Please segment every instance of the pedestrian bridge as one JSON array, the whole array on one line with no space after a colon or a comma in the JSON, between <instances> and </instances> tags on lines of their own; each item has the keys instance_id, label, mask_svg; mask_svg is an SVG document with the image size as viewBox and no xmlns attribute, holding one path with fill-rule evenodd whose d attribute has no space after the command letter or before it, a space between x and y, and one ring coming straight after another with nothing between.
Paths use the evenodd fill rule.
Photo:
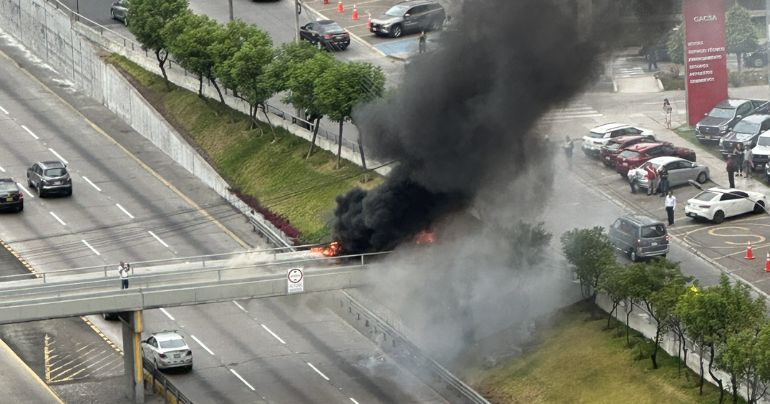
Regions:
<instances>
[{"instance_id":1,"label":"pedestrian bridge","mask_svg":"<svg viewBox=\"0 0 770 404\"><path fill-rule=\"evenodd\" d=\"M0 324L23 322L110 312L131 312L163 307L210 303L236 299L259 298L287 295L287 273L290 268L302 268L304 275L304 292L319 292L361 286L365 281L365 270L369 261L378 254L337 257L327 257L307 251L282 253L277 250L261 250L227 254L192 257L136 263L132 263L129 289L121 290L117 265L60 270L30 275L0 277Z\"/></svg>"}]
</instances>

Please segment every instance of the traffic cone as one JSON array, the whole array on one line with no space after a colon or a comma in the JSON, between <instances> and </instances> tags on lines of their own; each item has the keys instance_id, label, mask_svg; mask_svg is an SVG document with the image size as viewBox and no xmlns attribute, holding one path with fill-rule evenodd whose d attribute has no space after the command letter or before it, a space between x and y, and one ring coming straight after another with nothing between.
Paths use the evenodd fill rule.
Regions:
<instances>
[{"instance_id":1,"label":"traffic cone","mask_svg":"<svg viewBox=\"0 0 770 404\"><path fill-rule=\"evenodd\" d=\"M767 253L767 257L765 267L765 271L766 273L770 273L770 253Z\"/></svg>"},{"instance_id":2,"label":"traffic cone","mask_svg":"<svg viewBox=\"0 0 770 404\"><path fill-rule=\"evenodd\" d=\"M753 260L754 258L750 241L749 240L746 251L745 259L749 260Z\"/></svg>"},{"instance_id":3,"label":"traffic cone","mask_svg":"<svg viewBox=\"0 0 770 404\"><path fill-rule=\"evenodd\" d=\"M368 31L371 31L372 25L371 13L368 13L367 28Z\"/></svg>"},{"instance_id":4,"label":"traffic cone","mask_svg":"<svg viewBox=\"0 0 770 404\"><path fill-rule=\"evenodd\" d=\"M339 0L337 8L337 12L339 13L343 13L344 11L344 7L342 1L343 0Z\"/></svg>"},{"instance_id":5,"label":"traffic cone","mask_svg":"<svg viewBox=\"0 0 770 404\"><path fill-rule=\"evenodd\" d=\"M357 21L359 20L359 16L356 3L355 5L354 3L354 7L352 13L352 19L353 21Z\"/></svg>"}]
</instances>

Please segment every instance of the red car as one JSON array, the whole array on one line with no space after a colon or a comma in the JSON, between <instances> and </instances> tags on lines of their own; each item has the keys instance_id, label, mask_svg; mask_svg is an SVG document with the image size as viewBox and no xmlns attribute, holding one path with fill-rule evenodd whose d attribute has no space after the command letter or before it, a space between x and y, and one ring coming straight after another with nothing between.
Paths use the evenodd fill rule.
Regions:
<instances>
[{"instance_id":1,"label":"red car","mask_svg":"<svg viewBox=\"0 0 770 404\"><path fill-rule=\"evenodd\" d=\"M693 162L696 161L696 152L689 148L677 147L668 142L658 142L654 143L638 143L622 150L617 156L615 170L625 179L629 169L637 167L649 160L656 157L667 156L679 157Z\"/></svg>"},{"instance_id":2,"label":"red car","mask_svg":"<svg viewBox=\"0 0 770 404\"><path fill-rule=\"evenodd\" d=\"M649 142L650 138L646 136L634 135L630 135L628 136L622 136L609 139L606 145L601 147L600 154L600 159L606 167L614 168L615 166L617 156L622 152L622 150L636 144L644 142Z\"/></svg>"}]
</instances>

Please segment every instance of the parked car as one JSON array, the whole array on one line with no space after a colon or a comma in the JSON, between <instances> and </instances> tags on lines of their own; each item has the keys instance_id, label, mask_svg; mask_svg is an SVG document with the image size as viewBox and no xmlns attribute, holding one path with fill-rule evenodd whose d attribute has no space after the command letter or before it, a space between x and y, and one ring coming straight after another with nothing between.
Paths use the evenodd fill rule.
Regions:
<instances>
[{"instance_id":1,"label":"parked car","mask_svg":"<svg viewBox=\"0 0 770 404\"><path fill-rule=\"evenodd\" d=\"M672 187L684 184L688 184L691 179L701 184L709 180L710 176L709 168L701 164L683 159L678 157L659 157L650 160L637 168L629 170L627 175L629 179L636 178L638 185L642 188L648 188L649 184L645 170L648 165L651 165L653 169L658 170L664 166L668 173L669 185Z\"/></svg>"},{"instance_id":2,"label":"parked car","mask_svg":"<svg viewBox=\"0 0 770 404\"><path fill-rule=\"evenodd\" d=\"M143 358L147 359L159 370L174 368L183 368L188 371L193 368L193 353L181 335L174 331L164 331L162 332L154 333L148 338L141 342L141 350Z\"/></svg>"},{"instance_id":3,"label":"parked car","mask_svg":"<svg viewBox=\"0 0 770 404\"><path fill-rule=\"evenodd\" d=\"M719 149L724 159L728 154L732 153L738 143L742 143L745 149L750 149L754 147L760 134L770 129L770 115L766 114L754 114L746 117L740 120L729 133L719 140Z\"/></svg>"},{"instance_id":4,"label":"parked car","mask_svg":"<svg viewBox=\"0 0 770 404\"><path fill-rule=\"evenodd\" d=\"M768 48L768 42L759 46L755 51L751 52L747 52L743 54L743 59L744 65L752 67L759 68L766 66L768 62L767 50Z\"/></svg>"},{"instance_id":5,"label":"parked car","mask_svg":"<svg viewBox=\"0 0 770 404\"><path fill-rule=\"evenodd\" d=\"M72 195L72 183L70 175L65 164L59 161L44 161L34 163L31 167L27 169L27 180L28 184L31 188L36 189L40 197L52 193L61 193L68 196Z\"/></svg>"},{"instance_id":6,"label":"parked car","mask_svg":"<svg viewBox=\"0 0 770 404\"><path fill-rule=\"evenodd\" d=\"M600 153L600 159L605 166L615 168L616 159L622 150L636 144L650 141L649 137L637 135L632 136L622 136L615 138L609 139L606 145L602 146Z\"/></svg>"},{"instance_id":7,"label":"parked car","mask_svg":"<svg viewBox=\"0 0 770 404\"><path fill-rule=\"evenodd\" d=\"M766 132L759 135L757 139L756 146L752 150L752 154L753 156L752 161L755 169L760 169L769 165L767 164L770 160L770 132Z\"/></svg>"},{"instance_id":8,"label":"parked car","mask_svg":"<svg viewBox=\"0 0 770 404\"><path fill-rule=\"evenodd\" d=\"M624 179L629 170L640 166L647 161L656 157L669 156L677 157L691 161L696 161L696 154L694 150L687 148L674 146L671 142L657 142L655 143L638 143L622 150L617 156L616 161L615 169Z\"/></svg>"},{"instance_id":9,"label":"parked car","mask_svg":"<svg viewBox=\"0 0 770 404\"><path fill-rule=\"evenodd\" d=\"M300 28L300 38L309 42L315 45L320 49L335 50L345 50L350 44L350 34L342 28L339 24L331 20L319 20L306 24Z\"/></svg>"},{"instance_id":10,"label":"parked car","mask_svg":"<svg viewBox=\"0 0 770 404\"><path fill-rule=\"evenodd\" d=\"M5 210L14 210L17 212L23 211L23 202L24 204L23 194L20 190L16 182L11 178L0 178L0 209Z\"/></svg>"},{"instance_id":11,"label":"parked car","mask_svg":"<svg viewBox=\"0 0 770 404\"><path fill-rule=\"evenodd\" d=\"M409 0L398 3L390 8L383 14L372 20L370 31L377 35L395 37L399 37L406 33L426 31L433 31L440 30L443 26L446 17L446 13L444 9L438 2L429 0Z\"/></svg>"},{"instance_id":12,"label":"parked car","mask_svg":"<svg viewBox=\"0 0 770 404\"><path fill-rule=\"evenodd\" d=\"M607 144L610 139L622 136L632 136L636 135L646 137L650 140L654 140L654 132L650 130L622 123L609 123L595 127L590 130L588 135L583 136L582 150L587 156L596 157L600 156L601 148Z\"/></svg>"},{"instance_id":13,"label":"parked car","mask_svg":"<svg viewBox=\"0 0 770 404\"><path fill-rule=\"evenodd\" d=\"M696 125L696 129L695 133L696 137L700 142L713 141L717 141L730 131L741 119L755 113L761 113L765 114L770 113L770 103L763 100L727 99L720 102L702 119Z\"/></svg>"},{"instance_id":14,"label":"parked car","mask_svg":"<svg viewBox=\"0 0 770 404\"><path fill-rule=\"evenodd\" d=\"M608 234L610 240L615 248L624 253L634 262L644 258L660 256L665 257L669 250L669 243L666 226L659 220L642 215L630 214L619 218L610 226Z\"/></svg>"},{"instance_id":15,"label":"parked car","mask_svg":"<svg viewBox=\"0 0 770 404\"><path fill-rule=\"evenodd\" d=\"M686 216L696 219L701 218L714 221L716 223L720 223L726 218L752 212L755 213L763 213L767 204L767 199L765 195L758 192L746 191L733 188L717 188L715 187L701 192L692 198L688 200L685 206L685 212Z\"/></svg>"},{"instance_id":16,"label":"parked car","mask_svg":"<svg viewBox=\"0 0 770 404\"><path fill-rule=\"evenodd\" d=\"M128 23L128 14L129 0L117 0L112 3L110 10L111 15L112 19L122 21L127 27Z\"/></svg>"}]
</instances>

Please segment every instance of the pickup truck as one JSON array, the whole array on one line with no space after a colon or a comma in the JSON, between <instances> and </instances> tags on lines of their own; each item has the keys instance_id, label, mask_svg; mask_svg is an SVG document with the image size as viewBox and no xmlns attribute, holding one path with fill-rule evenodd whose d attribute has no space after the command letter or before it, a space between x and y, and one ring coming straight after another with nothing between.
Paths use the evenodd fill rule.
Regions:
<instances>
[{"instance_id":1,"label":"pickup truck","mask_svg":"<svg viewBox=\"0 0 770 404\"><path fill-rule=\"evenodd\" d=\"M732 130L719 141L719 147L722 157L725 158L733 152L738 143L742 143L746 150L755 148L759 135L770 130L770 115L764 114L755 114L743 118L734 126Z\"/></svg>"},{"instance_id":2,"label":"pickup truck","mask_svg":"<svg viewBox=\"0 0 770 404\"><path fill-rule=\"evenodd\" d=\"M718 141L726 134L733 129L736 123L745 117L757 113L770 113L770 102L762 100L727 99L720 102L700 121L696 125L695 135L700 142L713 141Z\"/></svg>"}]
</instances>

